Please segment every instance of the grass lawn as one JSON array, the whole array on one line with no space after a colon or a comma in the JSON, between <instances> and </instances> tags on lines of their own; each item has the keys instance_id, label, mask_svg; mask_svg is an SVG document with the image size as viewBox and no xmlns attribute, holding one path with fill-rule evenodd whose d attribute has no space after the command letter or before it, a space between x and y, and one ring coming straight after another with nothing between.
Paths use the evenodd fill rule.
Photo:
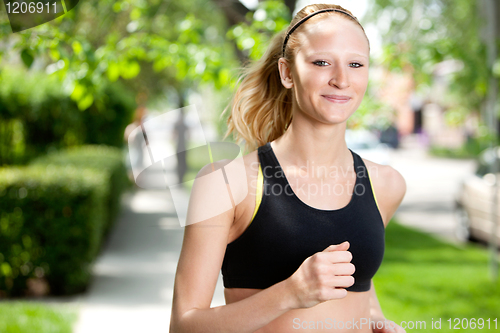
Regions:
<instances>
[{"instance_id":1,"label":"grass lawn","mask_svg":"<svg viewBox=\"0 0 500 333\"><path fill-rule=\"evenodd\" d=\"M459 328L461 332L500 332L500 281L492 282L488 265L489 251L475 244L468 244L460 247L442 242L426 234L402 226L392 221L388 226L386 232L386 250L383 263L374 279L378 297L386 317L398 323L402 321L426 321L426 329L406 328L407 332L423 332L434 331L447 332L458 331L454 327ZM484 325L482 329L478 326L474 329L466 328L472 318L478 319L483 317ZM432 320L438 321L441 317L441 329L432 328ZM497 317L497 327L493 326ZM488 329L488 317L490 321L490 328Z\"/></svg>"},{"instance_id":2,"label":"grass lawn","mask_svg":"<svg viewBox=\"0 0 500 333\"><path fill-rule=\"evenodd\" d=\"M73 324L77 319L77 311L62 306L48 305L41 303L13 301L2 301L0 304L0 333L71 333Z\"/></svg>"}]
</instances>

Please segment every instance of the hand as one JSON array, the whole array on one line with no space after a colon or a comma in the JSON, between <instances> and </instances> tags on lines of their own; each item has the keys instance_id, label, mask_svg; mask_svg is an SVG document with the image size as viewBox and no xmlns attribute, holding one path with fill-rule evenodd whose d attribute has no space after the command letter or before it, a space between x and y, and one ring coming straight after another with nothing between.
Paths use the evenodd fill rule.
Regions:
<instances>
[{"instance_id":1,"label":"hand","mask_svg":"<svg viewBox=\"0 0 500 333\"><path fill-rule=\"evenodd\" d=\"M352 276L355 270L354 264L350 263L352 259L352 254L347 250L350 244L346 241L340 244L330 246L321 252L316 253L305 260L293 275L286 280L288 284L291 295L294 295L294 307L299 308L306 308L311 307L319 303L330 300L344 298L347 294L346 288L354 285L354 279Z\"/></svg>"},{"instance_id":2,"label":"hand","mask_svg":"<svg viewBox=\"0 0 500 333\"><path fill-rule=\"evenodd\" d=\"M384 318L372 318L372 319L375 323L373 330L372 329L373 333L406 333L406 332L401 326L397 325L394 321L388 320ZM383 327L379 329L378 327ZM384 324L380 324L380 323L380 322ZM379 323L378 325L377 327L377 323Z\"/></svg>"}]
</instances>

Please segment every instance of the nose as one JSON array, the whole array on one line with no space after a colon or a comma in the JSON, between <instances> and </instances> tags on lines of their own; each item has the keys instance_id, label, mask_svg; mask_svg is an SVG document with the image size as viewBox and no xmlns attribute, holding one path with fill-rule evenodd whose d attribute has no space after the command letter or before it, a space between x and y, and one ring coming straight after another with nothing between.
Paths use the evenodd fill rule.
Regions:
<instances>
[{"instance_id":1,"label":"nose","mask_svg":"<svg viewBox=\"0 0 500 333\"><path fill-rule=\"evenodd\" d=\"M336 66L333 70L333 71L329 84L338 88L339 89L344 89L350 86L349 81L347 70L346 68L342 68L342 66Z\"/></svg>"}]
</instances>

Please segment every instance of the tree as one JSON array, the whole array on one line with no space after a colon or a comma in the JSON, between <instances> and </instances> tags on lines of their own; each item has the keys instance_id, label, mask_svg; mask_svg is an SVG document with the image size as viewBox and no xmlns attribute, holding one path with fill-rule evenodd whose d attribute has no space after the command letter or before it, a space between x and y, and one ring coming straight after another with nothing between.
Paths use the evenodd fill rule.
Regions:
<instances>
[{"instance_id":1,"label":"tree","mask_svg":"<svg viewBox=\"0 0 500 333\"><path fill-rule=\"evenodd\" d=\"M78 102L80 110L86 110L95 101L98 105L104 94L101 88L106 81L130 80L127 84L135 88L144 85L151 95L161 94L166 86L172 85L182 90L185 86L193 87L201 83L211 83L217 88L232 84L228 66L236 67L237 63L230 45L225 38L226 23L222 15L212 3L193 0L177 2L130 0L117 1L105 0L82 1L72 10L63 16L40 26L14 34L5 34L8 30L8 21L4 18L0 26L2 37L1 55L18 54L26 66L30 67L37 63L39 68L44 69L50 74L59 75L71 88L71 98ZM4 57L4 66L7 60L11 57ZM14 43L12 49L6 47Z\"/></svg>"},{"instance_id":2,"label":"tree","mask_svg":"<svg viewBox=\"0 0 500 333\"><path fill-rule=\"evenodd\" d=\"M484 15L483 0L374 0L365 18L369 22L376 24L382 32L384 41L383 52L380 63L388 69L398 71L410 71L413 75L417 85L427 86L432 82L434 65L445 60L456 60L462 64L462 69L452 74L450 86L451 94L445 102L449 113L460 119L464 119L467 113L474 112L478 113L485 108L491 76L500 74L499 66L488 66L487 44L484 39L486 19ZM497 1L493 1L495 16L500 19L500 7ZM500 29L497 22L496 31L496 39L498 40Z\"/></svg>"}]
</instances>

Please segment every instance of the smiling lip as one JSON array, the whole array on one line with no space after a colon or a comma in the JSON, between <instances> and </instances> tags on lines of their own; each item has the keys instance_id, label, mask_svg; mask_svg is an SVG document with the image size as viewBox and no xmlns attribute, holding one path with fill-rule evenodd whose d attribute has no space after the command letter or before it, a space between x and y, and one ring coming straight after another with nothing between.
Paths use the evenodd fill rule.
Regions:
<instances>
[{"instance_id":1,"label":"smiling lip","mask_svg":"<svg viewBox=\"0 0 500 333\"><path fill-rule=\"evenodd\" d=\"M344 103L348 102L351 98L347 96L339 95L322 95L322 97L323 97L330 101L337 103Z\"/></svg>"}]
</instances>

